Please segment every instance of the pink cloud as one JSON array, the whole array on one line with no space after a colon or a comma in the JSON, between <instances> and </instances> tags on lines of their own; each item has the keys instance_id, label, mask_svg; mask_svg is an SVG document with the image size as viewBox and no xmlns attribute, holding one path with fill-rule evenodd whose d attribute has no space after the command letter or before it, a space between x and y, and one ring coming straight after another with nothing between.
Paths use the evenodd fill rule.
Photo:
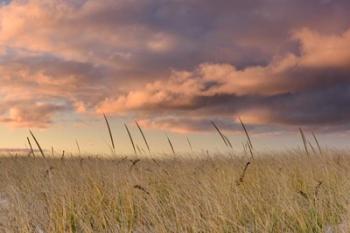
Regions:
<instances>
[{"instance_id":1,"label":"pink cloud","mask_svg":"<svg viewBox=\"0 0 350 233\"><path fill-rule=\"evenodd\" d=\"M29 127L45 128L49 126L52 122L53 115L58 112L65 110L65 106L49 104L42 104L38 103L34 104L28 103L27 107L24 105L20 106L10 107L7 115L0 118L0 122L6 123L14 127L22 127L31 128Z\"/></svg>"},{"instance_id":2,"label":"pink cloud","mask_svg":"<svg viewBox=\"0 0 350 233\"><path fill-rule=\"evenodd\" d=\"M301 43L302 47L302 56L300 60L301 64L306 66L317 67L345 67L349 66L350 62L350 53L349 49L350 41L350 29L339 35L323 35L319 33L306 28L305 28L294 33L294 37Z\"/></svg>"},{"instance_id":3,"label":"pink cloud","mask_svg":"<svg viewBox=\"0 0 350 233\"><path fill-rule=\"evenodd\" d=\"M126 94L118 95L113 98L109 97L98 105L96 112L106 112L117 115L132 112L140 114L156 112L163 114L188 114L192 117L199 117L206 112L205 106L197 106L197 98L210 98L214 99L219 96L228 95L244 98L258 96L263 101L290 93L306 93L321 88L331 88L336 86L340 83L350 81L346 74L337 74L337 71L332 71L335 77L330 77L322 73L322 69L339 69L341 73L346 72L350 64L350 50L344 49L350 46L349 31L336 36L322 35L307 29L303 29L294 33L300 44L301 56L290 53L277 57L265 66L253 66L241 69L229 64L221 64L205 63L200 65L192 71L174 71L168 79L149 83L143 88L130 91ZM237 111L231 110L231 117L236 118L240 116L244 117L249 124L270 124L276 122L288 123L288 119L278 119L281 115L271 111L281 111L265 104L261 107L257 103L252 106L241 106ZM191 127L183 127L179 125L174 128L174 118L165 118L160 122L152 124L150 119L146 126L153 127L166 128L175 131L189 131ZM212 115L220 115L220 111L214 114L211 110Z\"/></svg>"},{"instance_id":4,"label":"pink cloud","mask_svg":"<svg viewBox=\"0 0 350 233\"><path fill-rule=\"evenodd\" d=\"M249 4L243 2L181 1L168 2L158 1L141 1L85 0L79 1L39 0L14 0L0 7L0 118L3 123L16 127L47 127L56 120L56 116L67 111L87 115L106 113L117 115L130 115L145 119L145 126L184 132L203 129L209 117L222 117L233 122L239 116L244 117L248 123L262 125L274 122L287 125L313 121L319 115L321 119L314 122L339 122L347 118L347 114L329 113L343 108L349 102L346 93L349 83L350 49L350 29L340 33L335 29L330 34L307 28L323 28L324 23L319 23L318 17L309 19L307 11L300 15L300 9L310 9L319 12L328 11L333 4L329 3L326 7L317 5L317 9L304 1L285 2L283 6L269 1L253 1ZM237 12L246 12L244 23L233 19ZM328 21L337 22L342 18L338 16ZM313 110L313 105L320 105L325 102L324 106ZM298 50L287 43L298 43ZM292 38L284 38L288 33L292 30ZM310 108L318 114L314 115L309 113ZM293 30L308 25L303 29Z\"/></svg>"}]
</instances>

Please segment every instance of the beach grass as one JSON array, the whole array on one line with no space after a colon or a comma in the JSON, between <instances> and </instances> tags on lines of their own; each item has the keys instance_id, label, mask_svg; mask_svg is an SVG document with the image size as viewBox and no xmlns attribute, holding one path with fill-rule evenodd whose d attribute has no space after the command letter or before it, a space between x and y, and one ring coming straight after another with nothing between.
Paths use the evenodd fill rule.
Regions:
<instances>
[{"instance_id":1,"label":"beach grass","mask_svg":"<svg viewBox=\"0 0 350 233\"><path fill-rule=\"evenodd\" d=\"M325 151L321 154L308 154L304 151L298 150L283 153L257 154L252 161L249 155L235 156L216 155L199 157L183 156L179 155L161 159L117 157L103 158L82 156L57 158L53 157L14 156L2 157L0 161L0 230L5 232L163 232L341 232L346 228L349 221L350 165L350 157L346 152Z\"/></svg>"}]
</instances>

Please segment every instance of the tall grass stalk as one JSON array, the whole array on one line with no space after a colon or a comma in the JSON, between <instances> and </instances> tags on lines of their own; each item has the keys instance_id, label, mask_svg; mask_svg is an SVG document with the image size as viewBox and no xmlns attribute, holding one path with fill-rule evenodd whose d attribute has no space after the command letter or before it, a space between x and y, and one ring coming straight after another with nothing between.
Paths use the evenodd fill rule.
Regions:
<instances>
[{"instance_id":1,"label":"tall grass stalk","mask_svg":"<svg viewBox=\"0 0 350 233\"><path fill-rule=\"evenodd\" d=\"M115 146L114 139L111 129L109 122L105 114L103 114L105 121L108 131L112 147L113 153L115 153Z\"/></svg>"},{"instance_id":2,"label":"tall grass stalk","mask_svg":"<svg viewBox=\"0 0 350 233\"><path fill-rule=\"evenodd\" d=\"M229 139L226 135L223 135L228 145L232 150L233 148L233 147L230 140Z\"/></svg>"},{"instance_id":3,"label":"tall grass stalk","mask_svg":"<svg viewBox=\"0 0 350 233\"><path fill-rule=\"evenodd\" d=\"M136 124L138 129L139 129L140 134L141 134L145 144L147 148L149 153L151 152L150 147L143 131L141 127L136 120L135 123Z\"/></svg>"},{"instance_id":4,"label":"tall grass stalk","mask_svg":"<svg viewBox=\"0 0 350 233\"><path fill-rule=\"evenodd\" d=\"M308 144L311 149L312 153L315 154L317 153L315 148L309 140L308 143Z\"/></svg>"},{"instance_id":5,"label":"tall grass stalk","mask_svg":"<svg viewBox=\"0 0 350 233\"><path fill-rule=\"evenodd\" d=\"M247 143L248 141L247 145L252 159L254 159L253 146L250 136L246 127L244 123L240 117L239 120L244 131L247 138Z\"/></svg>"},{"instance_id":6,"label":"tall grass stalk","mask_svg":"<svg viewBox=\"0 0 350 233\"><path fill-rule=\"evenodd\" d=\"M192 152L193 152L193 148L190 140L187 135L186 138L188 144L191 151Z\"/></svg>"},{"instance_id":7,"label":"tall grass stalk","mask_svg":"<svg viewBox=\"0 0 350 233\"><path fill-rule=\"evenodd\" d=\"M124 125L128 135L134 151L135 155L137 155L137 152L134 141L127 125L125 123Z\"/></svg>"},{"instance_id":8,"label":"tall grass stalk","mask_svg":"<svg viewBox=\"0 0 350 233\"><path fill-rule=\"evenodd\" d=\"M77 139L75 140L78 151L80 157L81 156L81 152L79 144Z\"/></svg>"},{"instance_id":9,"label":"tall grass stalk","mask_svg":"<svg viewBox=\"0 0 350 233\"><path fill-rule=\"evenodd\" d=\"M312 134L318 149L320 154L322 154L322 150L319 142L314 132L312 132Z\"/></svg>"},{"instance_id":10,"label":"tall grass stalk","mask_svg":"<svg viewBox=\"0 0 350 233\"><path fill-rule=\"evenodd\" d=\"M172 143L168 135L167 138L167 139L173 154L174 155L176 155L173 144Z\"/></svg>"},{"instance_id":11,"label":"tall grass stalk","mask_svg":"<svg viewBox=\"0 0 350 233\"><path fill-rule=\"evenodd\" d=\"M27 139L30 149L30 153L31 153L34 158L35 156L35 154L30 140L28 136Z\"/></svg>"},{"instance_id":12,"label":"tall grass stalk","mask_svg":"<svg viewBox=\"0 0 350 233\"><path fill-rule=\"evenodd\" d=\"M248 142L250 148L253 149L253 145L249 134L247 129L244 123L240 117L239 120L243 129L244 129L245 134L247 138Z\"/></svg>"},{"instance_id":13,"label":"tall grass stalk","mask_svg":"<svg viewBox=\"0 0 350 233\"><path fill-rule=\"evenodd\" d=\"M34 140L43 158L46 158L44 152L35 136L31 130L29 130L29 132Z\"/></svg>"},{"instance_id":14,"label":"tall grass stalk","mask_svg":"<svg viewBox=\"0 0 350 233\"><path fill-rule=\"evenodd\" d=\"M226 140L224 135L219 128L215 123L214 121L210 121L212 125L216 130L226 146L226 147L230 147L229 146Z\"/></svg>"},{"instance_id":15,"label":"tall grass stalk","mask_svg":"<svg viewBox=\"0 0 350 233\"><path fill-rule=\"evenodd\" d=\"M307 144L307 141L304 133L302 129L303 128L299 128L299 131L301 136L305 151L307 155L310 155L309 152Z\"/></svg>"}]
</instances>

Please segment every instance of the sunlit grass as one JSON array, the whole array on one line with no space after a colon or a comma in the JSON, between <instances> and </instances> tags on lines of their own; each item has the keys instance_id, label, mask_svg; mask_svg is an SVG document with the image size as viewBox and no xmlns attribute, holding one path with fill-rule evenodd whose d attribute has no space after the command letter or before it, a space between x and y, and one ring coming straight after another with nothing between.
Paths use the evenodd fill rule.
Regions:
<instances>
[{"instance_id":1,"label":"sunlit grass","mask_svg":"<svg viewBox=\"0 0 350 233\"><path fill-rule=\"evenodd\" d=\"M307 156L305 152L295 152L271 155L257 155L254 160L250 160L250 156L234 157L216 156L199 158L181 158L177 155L169 159L103 159L87 157L58 159L54 158L10 157L0 159L1 192L0 197L0 218L1 228L11 232L171 232L325 232L330 229L336 232L348 222L350 179L350 158L346 153L332 152Z\"/></svg>"}]
</instances>

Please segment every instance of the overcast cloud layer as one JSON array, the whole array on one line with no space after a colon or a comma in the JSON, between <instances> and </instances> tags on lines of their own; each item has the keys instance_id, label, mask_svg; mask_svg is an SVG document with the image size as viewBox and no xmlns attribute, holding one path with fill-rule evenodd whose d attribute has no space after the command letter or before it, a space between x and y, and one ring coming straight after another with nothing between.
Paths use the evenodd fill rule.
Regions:
<instances>
[{"instance_id":1,"label":"overcast cloud layer","mask_svg":"<svg viewBox=\"0 0 350 233\"><path fill-rule=\"evenodd\" d=\"M47 127L60 122L63 114L94 117L104 113L117 116L130 116L139 120L144 126L182 132L207 130L211 119L220 120L227 130L235 130L238 117L257 129L271 130L276 126L287 129L302 126L334 131L348 128L350 119L350 0L245 0L239 1L183 0L13 0L1 2L0 11L0 123L13 127Z\"/></svg>"}]
</instances>

